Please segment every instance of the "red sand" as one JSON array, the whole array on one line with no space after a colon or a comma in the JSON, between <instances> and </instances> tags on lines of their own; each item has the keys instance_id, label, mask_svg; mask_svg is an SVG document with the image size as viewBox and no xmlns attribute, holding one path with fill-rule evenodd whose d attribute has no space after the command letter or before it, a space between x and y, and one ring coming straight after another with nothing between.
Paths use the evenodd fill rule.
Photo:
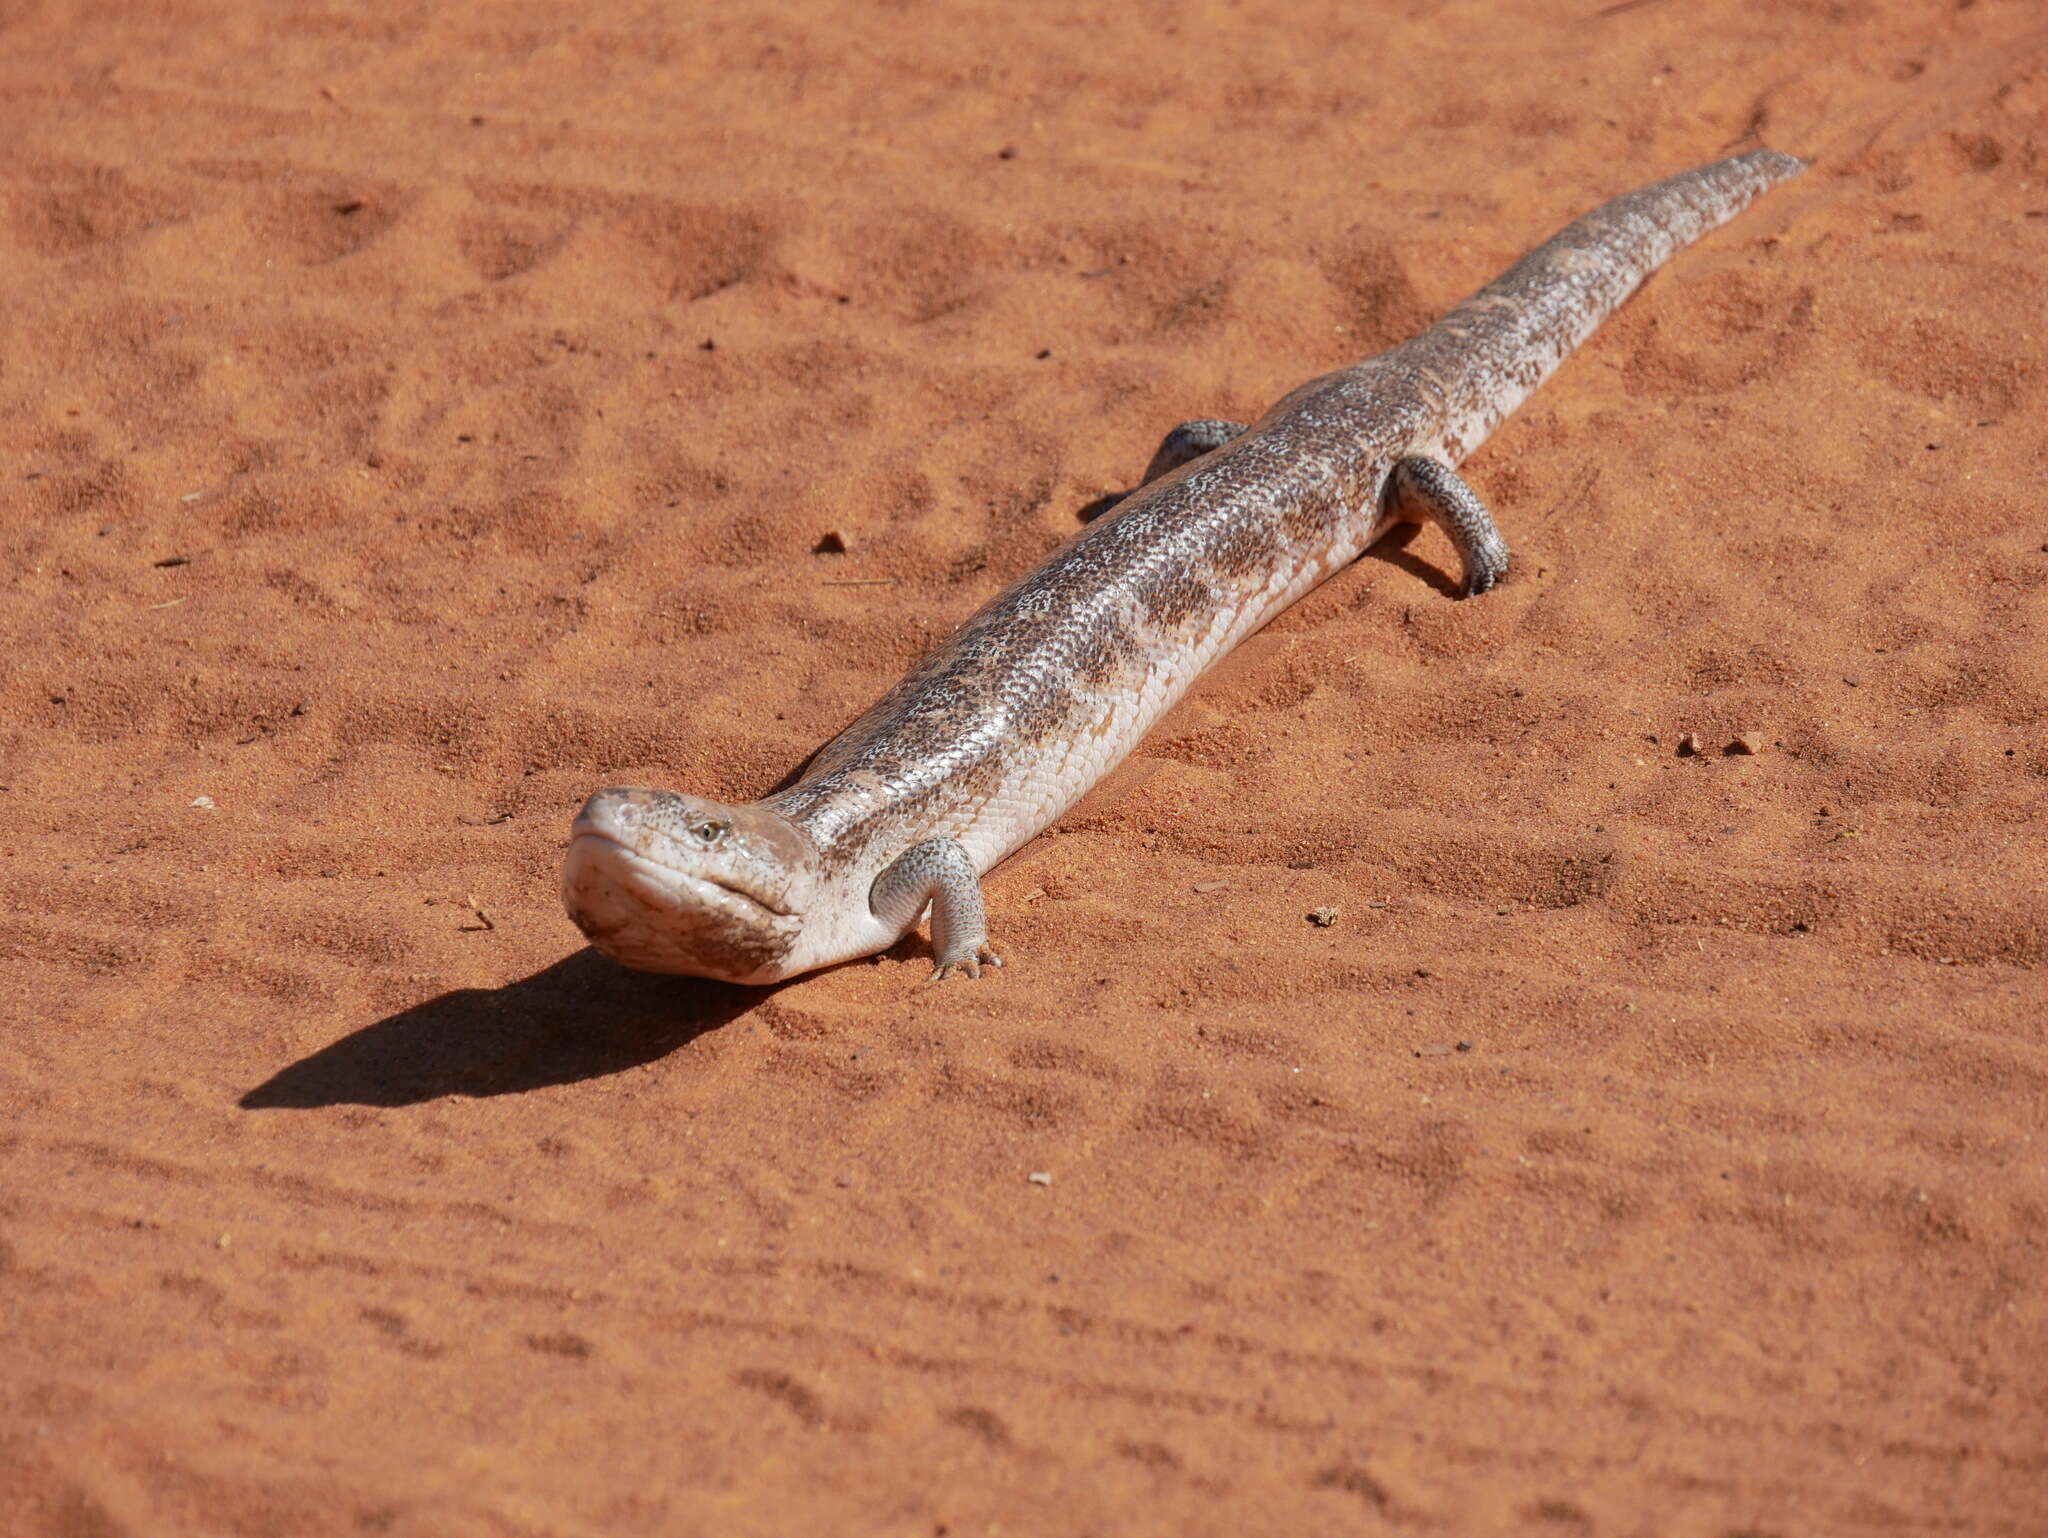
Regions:
<instances>
[{"instance_id":1,"label":"red sand","mask_svg":"<svg viewBox=\"0 0 2048 1538\"><path fill-rule=\"evenodd\" d=\"M16 6L0 34L0 564L0 957L0 1530L10 1535L1248 1534L1371 1530L1689 1535L2048 1532L2048 865L2047 40L2029 3L1230 5L579 7ZM1675 262L1469 464L1519 562L1483 602L1452 601L1436 534L1361 561L1225 664L1098 793L989 881L1003 974L927 989L924 943L768 992L631 976L581 950L554 891L565 819L590 788L633 780L741 799L767 788L1000 584L1038 561L1186 415L1249 415L1299 380L1395 341L1603 197L1757 141L1818 157L1817 168Z\"/></svg>"}]
</instances>

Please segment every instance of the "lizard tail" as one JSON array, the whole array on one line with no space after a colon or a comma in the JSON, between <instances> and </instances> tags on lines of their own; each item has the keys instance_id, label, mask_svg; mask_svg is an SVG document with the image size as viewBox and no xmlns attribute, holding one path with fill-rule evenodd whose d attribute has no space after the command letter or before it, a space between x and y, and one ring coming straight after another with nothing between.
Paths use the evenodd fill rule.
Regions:
<instances>
[{"instance_id":1,"label":"lizard tail","mask_svg":"<svg viewBox=\"0 0 2048 1538\"><path fill-rule=\"evenodd\" d=\"M1497 424L1520 405L1595 328L1671 255L1737 214L1766 189L1805 170L1807 161L1765 148L1708 164L1616 198L1570 223L1397 352L1443 386L1445 411L1443 455L1454 463L1479 445Z\"/></svg>"}]
</instances>

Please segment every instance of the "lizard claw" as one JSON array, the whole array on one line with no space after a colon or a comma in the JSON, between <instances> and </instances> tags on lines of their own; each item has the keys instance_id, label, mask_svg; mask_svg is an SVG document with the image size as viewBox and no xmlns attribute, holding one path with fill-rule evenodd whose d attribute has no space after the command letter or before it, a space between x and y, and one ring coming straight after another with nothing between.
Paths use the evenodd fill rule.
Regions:
<instances>
[{"instance_id":1,"label":"lizard claw","mask_svg":"<svg viewBox=\"0 0 2048 1538\"><path fill-rule=\"evenodd\" d=\"M1488 528L1474 543L1466 558L1466 578L1462 596L1470 598L1489 592L1505 577L1509 568L1509 556L1506 546L1497 533Z\"/></svg>"},{"instance_id":2,"label":"lizard claw","mask_svg":"<svg viewBox=\"0 0 2048 1538\"><path fill-rule=\"evenodd\" d=\"M940 959L927 981L936 982L945 979L957 968L971 979L980 979L982 963L999 968L1003 965L1002 959L985 943L957 955Z\"/></svg>"}]
</instances>

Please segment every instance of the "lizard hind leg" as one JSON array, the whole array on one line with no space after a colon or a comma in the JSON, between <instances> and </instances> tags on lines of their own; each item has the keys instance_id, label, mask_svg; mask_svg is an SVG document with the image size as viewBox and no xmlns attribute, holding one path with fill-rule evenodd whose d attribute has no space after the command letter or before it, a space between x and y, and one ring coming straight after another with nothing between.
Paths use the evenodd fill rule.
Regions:
<instances>
[{"instance_id":1,"label":"lizard hind leg","mask_svg":"<svg viewBox=\"0 0 2048 1538\"><path fill-rule=\"evenodd\" d=\"M1226 444L1245 431L1245 424L1212 419L1199 419L1184 422L1170 431L1161 442L1140 483L1146 484Z\"/></svg>"},{"instance_id":2,"label":"lizard hind leg","mask_svg":"<svg viewBox=\"0 0 2048 1538\"><path fill-rule=\"evenodd\" d=\"M985 910L977 876L967 852L953 839L943 838L924 841L905 851L874 880L868 900L873 914L900 934L914 925L929 903L932 917L932 941L935 965L930 981L942 980L957 968L971 978L979 978L982 964L1000 967L1003 963L988 943Z\"/></svg>"},{"instance_id":3,"label":"lizard hind leg","mask_svg":"<svg viewBox=\"0 0 2048 1538\"><path fill-rule=\"evenodd\" d=\"M1446 534L1460 555L1465 579L1464 596L1471 597L1488 592L1508 572L1509 550L1486 506L1450 466L1438 460L1418 457L1397 461L1390 476L1391 510L1397 521L1434 523Z\"/></svg>"}]
</instances>

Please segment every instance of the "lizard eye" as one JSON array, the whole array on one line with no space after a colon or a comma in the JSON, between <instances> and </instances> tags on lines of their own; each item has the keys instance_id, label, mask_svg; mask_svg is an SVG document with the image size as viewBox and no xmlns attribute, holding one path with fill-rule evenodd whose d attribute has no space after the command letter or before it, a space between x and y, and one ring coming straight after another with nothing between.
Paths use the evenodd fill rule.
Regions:
<instances>
[{"instance_id":1,"label":"lizard eye","mask_svg":"<svg viewBox=\"0 0 2048 1538\"><path fill-rule=\"evenodd\" d=\"M700 843L708 846L716 843L725 835L729 825L712 819L696 825L689 830Z\"/></svg>"}]
</instances>

